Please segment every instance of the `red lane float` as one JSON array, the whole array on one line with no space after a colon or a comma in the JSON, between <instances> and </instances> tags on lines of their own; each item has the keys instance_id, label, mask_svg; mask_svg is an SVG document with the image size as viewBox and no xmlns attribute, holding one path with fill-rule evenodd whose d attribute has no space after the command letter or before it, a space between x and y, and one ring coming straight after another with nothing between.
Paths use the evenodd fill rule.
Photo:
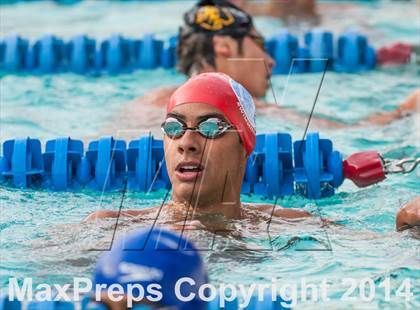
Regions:
<instances>
[{"instance_id":1,"label":"red lane float","mask_svg":"<svg viewBox=\"0 0 420 310\"><path fill-rule=\"evenodd\" d=\"M390 46L379 48L376 52L377 63L380 65L399 65L406 64L410 62L411 54L413 53L413 49L412 45L403 43L396 43Z\"/></svg>"},{"instance_id":2,"label":"red lane float","mask_svg":"<svg viewBox=\"0 0 420 310\"><path fill-rule=\"evenodd\" d=\"M345 160L343 162L343 169L344 177L351 180L359 187L366 187L373 184L380 182L386 178L383 160L380 155L377 151L367 151L363 152L360 152L353 154Z\"/></svg>"}]
</instances>

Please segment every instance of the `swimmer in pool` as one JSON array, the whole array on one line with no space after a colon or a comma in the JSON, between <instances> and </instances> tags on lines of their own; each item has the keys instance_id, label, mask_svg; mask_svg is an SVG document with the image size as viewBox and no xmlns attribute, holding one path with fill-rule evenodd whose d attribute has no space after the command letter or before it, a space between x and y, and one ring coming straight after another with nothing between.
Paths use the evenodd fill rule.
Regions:
<instances>
[{"instance_id":1,"label":"swimmer in pool","mask_svg":"<svg viewBox=\"0 0 420 310\"><path fill-rule=\"evenodd\" d=\"M264 49L264 37L255 29L251 15L226 1L210 1L201 1L197 4L184 15L184 25L180 28L178 48L178 70L190 77L205 72L220 72L225 73L244 86L254 98L257 107L258 113L272 117L277 117L302 126L306 125L308 115L273 104L264 103L256 99L264 96L269 87L269 83L275 62ZM114 133L121 129L127 130L134 129L151 130L154 135L164 114L164 107L177 87L171 88L160 88L152 91L126 105L115 120L107 126L106 133ZM312 124L317 127L347 128L351 126L374 124L383 125L412 113L420 107L420 91L417 91L394 111L382 112L362 120L358 124L349 125L317 117L312 117ZM412 99L413 95L416 99Z\"/></svg>"},{"instance_id":2,"label":"swimmer in pool","mask_svg":"<svg viewBox=\"0 0 420 310\"><path fill-rule=\"evenodd\" d=\"M84 309L98 309L99 304L106 305L108 310L122 310L131 309L131 305L140 306L142 310L165 309L202 310L207 309L207 303L196 297L187 303L182 301L175 295L175 288L178 281L185 276L195 281L196 285L189 285L185 283L181 287L181 296L198 295L198 288L202 285L208 283L208 277L204 263L196 248L192 243L176 233L160 228L147 228L130 232L115 242L110 250L101 255L96 265L93 278L94 286L103 285L97 297L92 293L91 300ZM113 285L123 289L119 295L116 288L112 290L114 294L108 292L108 288ZM139 286L144 289L143 296L140 295Z\"/></svg>"},{"instance_id":3,"label":"swimmer in pool","mask_svg":"<svg viewBox=\"0 0 420 310\"><path fill-rule=\"evenodd\" d=\"M213 224L211 219L207 223L194 219L194 216L206 214L221 215L227 219L257 219L257 217L271 215L288 219L302 219L312 216L304 210L276 207L270 205L258 204L250 206L240 202L241 187L247 160L255 145L255 107L252 97L240 84L221 73L204 73L193 77L175 91L169 101L166 117L163 124L165 159L172 187L172 200L163 206L160 214L164 213L176 223L187 217L186 225L173 224L172 229L185 229L207 228ZM156 216L159 207L140 210L125 210L121 212L109 210L99 210L86 217L83 221L89 221L101 218L115 218L120 216L146 218ZM397 231L420 224L420 199L418 198L399 211L397 218Z\"/></svg>"},{"instance_id":4,"label":"swimmer in pool","mask_svg":"<svg viewBox=\"0 0 420 310\"><path fill-rule=\"evenodd\" d=\"M277 207L270 205L256 204L251 206L241 203L240 198L241 188L246 166L247 159L252 152L256 143L255 118L255 107L252 97L244 87L223 73L203 73L193 77L175 91L168 102L166 116L161 127L164 133L164 144L165 160L169 177L172 185L172 200L163 206L159 214L165 214L172 218L179 218L178 222L184 217L189 219L185 228L207 227L201 222L196 220L198 215L216 215L228 219L252 219L259 216L274 216L292 219L309 217L310 213L303 210ZM141 210L129 210L121 212L109 210L99 210L89 215L84 221L90 221L98 218L123 216L144 218L160 209L155 207Z\"/></svg>"}]
</instances>

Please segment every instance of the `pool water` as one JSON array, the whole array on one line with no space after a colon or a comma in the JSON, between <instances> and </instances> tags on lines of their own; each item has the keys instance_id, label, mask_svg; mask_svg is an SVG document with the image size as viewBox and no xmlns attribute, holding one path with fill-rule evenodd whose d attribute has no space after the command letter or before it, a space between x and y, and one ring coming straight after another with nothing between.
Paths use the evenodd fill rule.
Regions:
<instances>
[{"instance_id":1,"label":"pool water","mask_svg":"<svg viewBox=\"0 0 420 310\"><path fill-rule=\"evenodd\" d=\"M418 170L408 175L393 175L380 184L360 190L346 180L333 197L315 201L297 197L287 197L276 202L281 206L302 208L316 214L312 219L299 223L277 220L270 223L268 235L266 221L249 221L221 223L235 229L239 235L216 238L213 251L203 251L212 283L271 283L273 276L278 282L297 283L303 278L316 284L325 279L330 282L329 301L316 304L323 309L351 308L358 309L399 309L410 306L418 309L420 305L420 256L419 241L409 232L395 233L395 214L402 205L420 194ZM80 224L81 219L96 209L119 209L122 193L76 192L55 192L16 189L0 186L1 213L0 218L0 285L5 290L9 277L34 277L34 283L70 283L73 277L90 275L99 252L90 249L108 247L115 222L107 219L94 224ZM67 74L35 76L25 75L4 75L0 77L0 141L24 135L34 137L42 141L68 135L75 139L90 141L109 131L109 125L128 102L156 87L180 85L186 78L173 70L138 71L132 74L96 77ZM159 38L167 38L177 30L184 10L192 4L188 1L148 2L131 2L83 1L75 6L59 6L47 1L0 6L1 36L14 32L32 40L48 32L66 39L81 32L100 39L117 32L129 37L138 37L147 32L155 32ZM419 70L413 65L396 68L388 68L357 74L341 74L327 72L315 110L315 116L352 125L375 112L394 109L419 83ZM344 9L337 4L323 4L321 13L324 28L339 33L347 27L356 27L366 34L374 47L399 40L411 43L418 42L419 19L416 3L377 3L371 4L345 4L346 18L338 16ZM375 149L388 158L420 156L418 115L402 119L385 126L368 126L337 130L310 126L310 131L319 130L321 136L332 140L336 149L346 156L359 151ZM273 92L268 92L266 100L306 113L310 111L322 74L272 76ZM302 138L306 122L293 123L277 116L260 115L257 120L258 132L282 131L290 133L294 140ZM357 279L371 278L376 286L376 295L372 303L358 299L344 302L340 299L349 286L341 282L348 277ZM149 194L130 192L125 197L123 208L132 209L160 205L166 194L161 191ZM283 25L275 19L257 17L257 26L265 36L273 35ZM407 277L411 282L411 291L415 294L408 303L401 297L396 297L396 290ZM205 232L192 232L191 237L204 249L208 248L212 235ZM117 234L146 224L125 219L118 225ZM393 293L389 302L379 284L389 276ZM340 224L323 227L320 223L319 214ZM243 197L244 201L274 203L257 197ZM313 304L301 302L296 309L313 309ZM292 30L300 35L306 29L304 25Z\"/></svg>"}]
</instances>

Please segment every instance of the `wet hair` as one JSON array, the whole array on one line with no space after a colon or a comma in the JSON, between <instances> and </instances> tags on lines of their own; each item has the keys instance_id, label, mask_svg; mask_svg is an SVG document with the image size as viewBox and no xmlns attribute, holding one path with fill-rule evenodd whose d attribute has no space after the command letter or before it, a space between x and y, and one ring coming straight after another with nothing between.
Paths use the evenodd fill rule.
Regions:
<instances>
[{"instance_id":1,"label":"wet hair","mask_svg":"<svg viewBox=\"0 0 420 310\"><path fill-rule=\"evenodd\" d=\"M182 73L191 76L200 72L205 63L214 67L215 67L215 55L213 41L213 35L206 33L198 33L184 32L181 30L179 34L179 38L177 48L177 54L178 60L177 69ZM238 44L238 52L242 54L242 45L244 37L228 36L233 38Z\"/></svg>"}]
</instances>

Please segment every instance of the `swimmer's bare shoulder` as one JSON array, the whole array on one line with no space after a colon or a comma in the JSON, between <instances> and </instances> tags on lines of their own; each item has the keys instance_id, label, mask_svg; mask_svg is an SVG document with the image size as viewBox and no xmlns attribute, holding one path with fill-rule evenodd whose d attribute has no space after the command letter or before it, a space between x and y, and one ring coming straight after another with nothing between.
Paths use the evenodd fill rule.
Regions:
<instances>
[{"instance_id":1,"label":"swimmer's bare shoulder","mask_svg":"<svg viewBox=\"0 0 420 310\"><path fill-rule=\"evenodd\" d=\"M275 206L267 204L246 204L246 206L253 206L251 207L256 208L260 211L268 214L272 214L273 216L278 217L293 219L310 217L313 215L307 211L299 209L291 208L284 208L279 206Z\"/></svg>"},{"instance_id":2,"label":"swimmer's bare shoulder","mask_svg":"<svg viewBox=\"0 0 420 310\"><path fill-rule=\"evenodd\" d=\"M92 221L99 219L109 218L126 217L135 217L147 215L157 212L159 207L155 206L156 207L151 207L139 210L124 210L120 211L114 210L98 210L90 214L82 220L82 223L84 223Z\"/></svg>"},{"instance_id":3,"label":"swimmer's bare shoulder","mask_svg":"<svg viewBox=\"0 0 420 310\"><path fill-rule=\"evenodd\" d=\"M299 209L291 208L285 208L277 206L266 204L243 204L244 207L251 209L256 209L259 211L278 217L293 219L305 218L313 216L307 211ZM128 217L135 217L149 215L158 211L159 207L155 206L156 207L152 207L139 210L124 210L120 211L114 210L98 210L90 214L82 220L82 223L93 221L99 219L107 218Z\"/></svg>"}]
</instances>

